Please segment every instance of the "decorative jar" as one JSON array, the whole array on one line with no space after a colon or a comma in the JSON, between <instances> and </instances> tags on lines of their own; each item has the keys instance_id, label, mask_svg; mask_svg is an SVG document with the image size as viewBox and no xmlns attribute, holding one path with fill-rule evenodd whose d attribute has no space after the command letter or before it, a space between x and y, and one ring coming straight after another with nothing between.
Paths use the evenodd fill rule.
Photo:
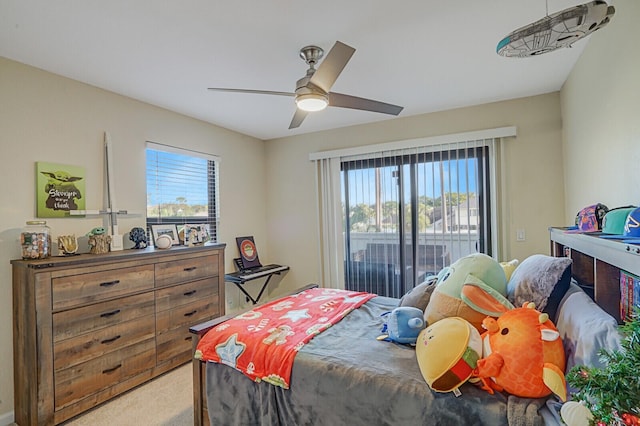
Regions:
<instances>
[{"instance_id":1,"label":"decorative jar","mask_svg":"<svg viewBox=\"0 0 640 426\"><path fill-rule=\"evenodd\" d=\"M51 237L50 228L47 226L46 221L27 221L25 227L22 231L20 237L22 256L23 259L41 259L49 257L51 253Z\"/></svg>"}]
</instances>

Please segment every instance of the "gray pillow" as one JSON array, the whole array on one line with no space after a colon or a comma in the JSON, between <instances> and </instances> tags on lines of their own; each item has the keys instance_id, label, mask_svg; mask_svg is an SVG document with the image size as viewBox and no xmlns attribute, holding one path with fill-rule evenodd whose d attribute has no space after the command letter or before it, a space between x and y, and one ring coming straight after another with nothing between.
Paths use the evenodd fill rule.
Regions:
<instances>
[{"instance_id":1,"label":"gray pillow","mask_svg":"<svg viewBox=\"0 0 640 426\"><path fill-rule=\"evenodd\" d=\"M617 321L596 304L586 293L575 284L571 284L570 289L560 305L556 326L563 341L566 358L566 372L576 365L584 365L592 367L603 367L599 354L601 348L610 351L619 350L621 337L619 333Z\"/></svg>"},{"instance_id":2,"label":"gray pillow","mask_svg":"<svg viewBox=\"0 0 640 426\"><path fill-rule=\"evenodd\" d=\"M424 311L429 302L437 280L437 276L433 275L428 277L425 281L407 292L400 300L399 306L408 306L415 307Z\"/></svg>"},{"instance_id":3,"label":"gray pillow","mask_svg":"<svg viewBox=\"0 0 640 426\"><path fill-rule=\"evenodd\" d=\"M571 271L572 259L565 257L553 257L540 254L535 254L527 258L520 264L516 268L512 274L507 286L507 298L516 307L522 306L524 302L534 302L538 311L548 313L551 318L555 318L559 304L569 287L571 280Z\"/></svg>"}]
</instances>

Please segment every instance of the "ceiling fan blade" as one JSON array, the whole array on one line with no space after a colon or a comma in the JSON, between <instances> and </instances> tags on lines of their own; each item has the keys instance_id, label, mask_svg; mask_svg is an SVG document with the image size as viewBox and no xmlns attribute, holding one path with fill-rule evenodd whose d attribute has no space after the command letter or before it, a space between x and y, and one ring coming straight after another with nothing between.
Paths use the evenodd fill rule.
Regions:
<instances>
[{"instance_id":1,"label":"ceiling fan blade","mask_svg":"<svg viewBox=\"0 0 640 426\"><path fill-rule=\"evenodd\" d=\"M404 107L368 99L332 92L328 94L329 98L329 104L330 106L363 110L394 115L398 115L402 111Z\"/></svg>"},{"instance_id":2,"label":"ceiling fan blade","mask_svg":"<svg viewBox=\"0 0 640 426\"><path fill-rule=\"evenodd\" d=\"M274 95L294 97L295 93L288 92L270 91L259 90L247 89L242 89L220 88L208 88L207 90L238 93L261 94Z\"/></svg>"},{"instance_id":3,"label":"ceiling fan blade","mask_svg":"<svg viewBox=\"0 0 640 426\"><path fill-rule=\"evenodd\" d=\"M300 109L296 108L296 111L294 115L290 124L289 129L293 129L299 127L308 114L309 113Z\"/></svg>"},{"instance_id":4,"label":"ceiling fan blade","mask_svg":"<svg viewBox=\"0 0 640 426\"><path fill-rule=\"evenodd\" d=\"M326 93L328 93L338 77L354 53L355 49L339 41L337 41L326 56L310 79L309 82L323 90Z\"/></svg>"}]
</instances>

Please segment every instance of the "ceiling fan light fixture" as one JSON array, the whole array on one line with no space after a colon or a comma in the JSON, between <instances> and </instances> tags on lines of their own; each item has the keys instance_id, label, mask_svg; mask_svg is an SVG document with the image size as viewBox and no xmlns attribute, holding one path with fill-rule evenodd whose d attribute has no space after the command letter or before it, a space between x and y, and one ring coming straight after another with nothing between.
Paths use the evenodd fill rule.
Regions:
<instances>
[{"instance_id":1,"label":"ceiling fan light fixture","mask_svg":"<svg viewBox=\"0 0 640 426\"><path fill-rule=\"evenodd\" d=\"M298 108L304 111L311 112L319 111L325 109L328 105L328 100L327 96L322 94L316 93L310 93L308 94L298 95L295 101Z\"/></svg>"}]
</instances>

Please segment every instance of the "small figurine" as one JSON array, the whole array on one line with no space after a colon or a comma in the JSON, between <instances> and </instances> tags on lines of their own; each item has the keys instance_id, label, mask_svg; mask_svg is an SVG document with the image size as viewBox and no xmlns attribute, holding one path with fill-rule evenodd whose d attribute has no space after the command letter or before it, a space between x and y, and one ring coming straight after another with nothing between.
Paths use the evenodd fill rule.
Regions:
<instances>
[{"instance_id":1,"label":"small figurine","mask_svg":"<svg viewBox=\"0 0 640 426\"><path fill-rule=\"evenodd\" d=\"M86 234L87 237L89 237L88 242L90 249L90 254L101 254L109 252L109 246L111 242L111 236L106 234L105 228L101 227L95 227Z\"/></svg>"},{"instance_id":2,"label":"small figurine","mask_svg":"<svg viewBox=\"0 0 640 426\"><path fill-rule=\"evenodd\" d=\"M101 234L90 234L89 238L88 243L90 247L90 254L103 254L109 252L109 246L111 242L111 236L103 233Z\"/></svg>"},{"instance_id":3,"label":"small figurine","mask_svg":"<svg viewBox=\"0 0 640 426\"><path fill-rule=\"evenodd\" d=\"M102 235L106 233L106 230L102 227L95 227L86 234L86 236L91 236Z\"/></svg>"},{"instance_id":4,"label":"small figurine","mask_svg":"<svg viewBox=\"0 0 640 426\"><path fill-rule=\"evenodd\" d=\"M75 235L62 235L58 237L58 249L61 255L66 256L75 254L78 248L77 239Z\"/></svg>"},{"instance_id":5,"label":"small figurine","mask_svg":"<svg viewBox=\"0 0 640 426\"><path fill-rule=\"evenodd\" d=\"M147 237L146 233L144 229L140 227L133 227L129 233L129 240L135 243L134 249L139 249L146 248L148 245Z\"/></svg>"}]
</instances>

